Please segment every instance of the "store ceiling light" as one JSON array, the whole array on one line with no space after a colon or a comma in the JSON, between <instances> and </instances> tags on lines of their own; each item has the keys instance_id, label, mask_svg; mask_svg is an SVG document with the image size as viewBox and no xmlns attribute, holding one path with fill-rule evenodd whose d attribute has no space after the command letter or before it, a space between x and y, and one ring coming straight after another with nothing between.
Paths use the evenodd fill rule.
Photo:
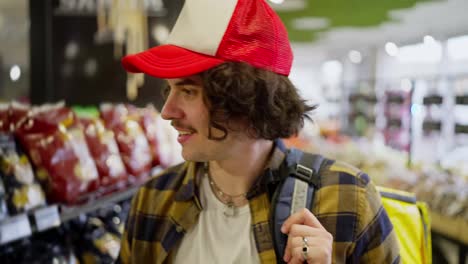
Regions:
<instances>
[{"instance_id":1,"label":"store ceiling light","mask_svg":"<svg viewBox=\"0 0 468 264\"><path fill-rule=\"evenodd\" d=\"M285 1L283 0L268 0L272 3L277 4L281 4Z\"/></svg>"},{"instance_id":2,"label":"store ceiling light","mask_svg":"<svg viewBox=\"0 0 468 264\"><path fill-rule=\"evenodd\" d=\"M294 29L301 30L318 30L327 28L330 24L329 20L327 18L313 17L301 17L303 18L298 18L293 20L292 24L294 28Z\"/></svg>"},{"instance_id":3,"label":"store ceiling light","mask_svg":"<svg viewBox=\"0 0 468 264\"><path fill-rule=\"evenodd\" d=\"M92 58L88 58L90 59L87 59L84 65L83 71L84 69L85 76L90 77L92 77L96 75L98 68L98 64L96 60L97 59Z\"/></svg>"},{"instance_id":4,"label":"store ceiling light","mask_svg":"<svg viewBox=\"0 0 468 264\"><path fill-rule=\"evenodd\" d=\"M19 66L17 65L15 65L11 67L10 72L10 79L14 82L18 81L21 76L21 70Z\"/></svg>"},{"instance_id":5,"label":"store ceiling light","mask_svg":"<svg viewBox=\"0 0 468 264\"><path fill-rule=\"evenodd\" d=\"M360 64L362 61L362 56L360 52L355 50L351 50L348 55L350 61L355 64Z\"/></svg>"},{"instance_id":6,"label":"store ceiling light","mask_svg":"<svg viewBox=\"0 0 468 264\"><path fill-rule=\"evenodd\" d=\"M153 39L157 41L159 43L165 43L165 42L168 38L170 33L168 28L166 26L158 24L159 25L155 25L152 29L152 32L151 32Z\"/></svg>"},{"instance_id":7,"label":"store ceiling light","mask_svg":"<svg viewBox=\"0 0 468 264\"><path fill-rule=\"evenodd\" d=\"M395 43L391 42L387 42L385 46L385 51L386 51L388 55L393 57L398 55L399 49L397 45Z\"/></svg>"},{"instance_id":8,"label":"store ceiling light","mask_svg":"<svg viewBox=\"0 0 468 264\"><path fill-rule=\"evenodd\" d=\"M286 0L288 1L280 0L269 0L273 9L280 12L285 12L302 11L307 7L307 3L306 0Z\"/></svg>"},{"instance_id":9,"label":"store ceiling light","mask_svg":"<svg viewBox=\"0 0 468 264\"><path fill-rule=\"evenodd\" d=\"M79 52L79 45L78 43L74 41L70 41L70 42L66 44L65 49L65 58L69 60L75 59L77 56Z\"/></svg>"},{"instance_id":10,"label":"store ceiling light","mask_svg":"<svg viewBox=\"0 0 468 264\"><path fill-rule=\"evenodd\" d=\"M425 35L427 36L424 36L423 41L425 45L431 45L436 43L435 39L433 39L435 38L429 35Z\"/></svg>"},{"instance_id":11,"label":"store ceiling light","mask_svg":"<svg viewBox=\"0 0 468 264\"><path fill-rule=\"evenodd\" d=\"M468 35L464 35L466 36L461 36L448 39L447 44L447 48L448 54L450 59L455 61L464 60L468 60L468 48L467 50L468 44Z\"/></svg>"},{"instance_id":12,"label":"store ceiling light","mask_svg":"<svg viewBox=\"0 0 468 264\"><path fill-rule=\"evenodd\" d=\"M340 82L343 71L343 66L341 62L336 60L330 60L332 61L327 61L323 63L321 68L322 74L322 80L327 83L335 83Z\"/></svg>"}]
</instances>

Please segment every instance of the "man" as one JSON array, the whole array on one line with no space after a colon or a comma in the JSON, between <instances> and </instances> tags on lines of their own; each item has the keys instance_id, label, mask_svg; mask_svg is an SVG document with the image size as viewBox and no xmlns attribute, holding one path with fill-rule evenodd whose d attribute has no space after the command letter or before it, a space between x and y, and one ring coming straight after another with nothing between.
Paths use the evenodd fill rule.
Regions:
<instances>
[{"instance_id":1,"label":"man","mask_svg":"<svg viewBox=\"0 0 468 264\"><path fill-rule=\"evenodd\" d=\"M292 54L285 27L277 16L264 0L187 0L172 32L167 45L158 46L141 53L125 57L122 62L127 71L140 72L167 80L166 101L161 115L179 132L178 140L182 147L182 155L187 162L169 169L148 182L135 196L123 238L119 262L126 263L273 263L281 260L290 263L399 263L398 247L391 223L382 207L379 196L366 175L351 167L338 162L328 162L322 172L312 208L302 210L290 216L282 227L282 232L289 236L285 251L275 254L269 220L271 196L281 179L281 168L287 166L289 153L279 138L285 138L297 134L309 112L315 108L303 101L288 78L292 61Z\"/></svg>"}]
</instances>

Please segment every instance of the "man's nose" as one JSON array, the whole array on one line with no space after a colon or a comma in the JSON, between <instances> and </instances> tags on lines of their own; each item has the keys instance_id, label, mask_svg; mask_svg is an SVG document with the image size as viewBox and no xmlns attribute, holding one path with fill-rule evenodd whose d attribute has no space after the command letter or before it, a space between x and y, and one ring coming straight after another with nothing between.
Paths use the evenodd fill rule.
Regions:
<instances>
[{"instance_id":1,"label":"man's nose","mask_svg":"<svg viewBox=\"0 0 468 264\"><path fill-rule=\"evenodd\" d=\"M167 120L180 119L184 117L184 113L176 97L172 94L170 94L167 99L162 109L161 114L162 118Z\"/></svg>"}]
</instances>

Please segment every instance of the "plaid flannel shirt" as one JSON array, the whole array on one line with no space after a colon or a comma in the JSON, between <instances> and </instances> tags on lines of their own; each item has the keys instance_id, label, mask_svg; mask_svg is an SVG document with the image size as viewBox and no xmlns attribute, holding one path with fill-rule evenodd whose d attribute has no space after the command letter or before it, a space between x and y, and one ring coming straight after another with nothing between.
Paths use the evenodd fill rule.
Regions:
<instances>
[{"instance_id":1,"label":"plaid flannel shirt","mask_svg":"<svg viewBox=\"0 0 468 264\"><path fill-rule=\"evenodd\" d=\"M341 162L329 161L324 167L320 176L320 182L316 191L312 211L328 232L334 237L332 257L332 263L399 263L400 259L397 239L391 223L381 203L380 196L368 176L355 168ZM133 199L132 206L122 240L122 245L118 263L172 263L174 254L185 233L196 224L202 206L198 198L198 187L202 164L193 162L187 162L169 169L152 179L140 189ZM275 263L276 259L269 224L270 198L281 177L279 173L281 166L287 166L287 150L281 141L277 139L268 167L247 194L251 211L252 229L261 263Z\"/></svg>"}]
</instances>

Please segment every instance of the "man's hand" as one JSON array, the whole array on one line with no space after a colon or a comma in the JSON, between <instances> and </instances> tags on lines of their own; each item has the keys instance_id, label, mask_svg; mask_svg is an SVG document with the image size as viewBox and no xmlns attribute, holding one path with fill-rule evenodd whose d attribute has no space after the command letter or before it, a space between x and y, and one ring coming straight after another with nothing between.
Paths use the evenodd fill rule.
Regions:
<instances>
[{"instance_id":1,"label":"man's hand","mask_svg":"<svg viewBox=\"0 0 468 264\"><path fill-rule=\"evenodd\" d=\"M305 208L290 216L284 223L281 229L283 233L288 235L288 240L284 255L284 261L288 263L302 263L306 260L308 264L314 263L327 264L331 263L332 255L332 250L333 236L326 230L312 213L307 209ZM304 248L306 252L303 252Z\"/></svg>"}]
</instances>

